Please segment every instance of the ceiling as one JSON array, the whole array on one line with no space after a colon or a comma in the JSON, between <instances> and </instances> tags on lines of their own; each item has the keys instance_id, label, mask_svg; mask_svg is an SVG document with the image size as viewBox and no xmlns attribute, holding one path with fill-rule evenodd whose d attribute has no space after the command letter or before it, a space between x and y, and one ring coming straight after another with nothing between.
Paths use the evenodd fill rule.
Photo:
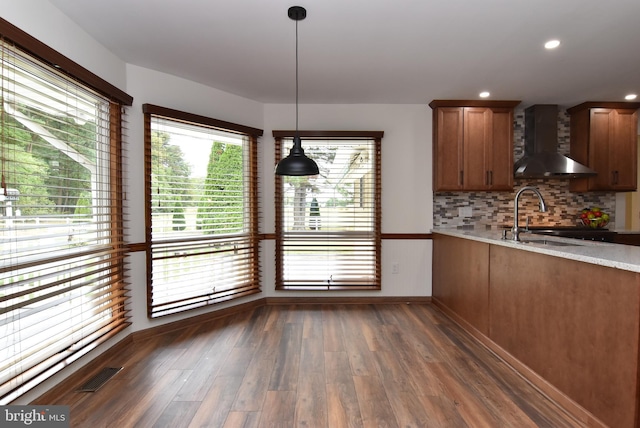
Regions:
<instances>
[{"instance_id":1,"label":"ceiling","mask_svg":"<svg viewBox=\"0 0 640 428\"><path fill-rule=\"evenodd\" d=\"M299 50L299 103L340 104L367 103L424 104L434 99L477 99L480 91L491 91L491 99L523 100L523 104L550 103L567 107L586 101L622 101L627 93L640 93L640 0L438 0L305 0L295 3L291 0L50 0L52 4L125 62L171 74L263 103L290 103L295 101L295 22L286 16L289 6L298 5L307 8L307 19L298 22ZM552 38L561 40L560 47L551 51L544 49L543 43Z\"/></svg>"}]
</instances>

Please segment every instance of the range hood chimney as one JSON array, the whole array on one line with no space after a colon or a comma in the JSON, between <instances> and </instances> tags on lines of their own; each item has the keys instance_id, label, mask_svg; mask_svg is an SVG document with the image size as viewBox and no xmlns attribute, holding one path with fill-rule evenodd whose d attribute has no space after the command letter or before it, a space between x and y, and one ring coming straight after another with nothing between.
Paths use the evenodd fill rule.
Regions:
<instances>
[{"instance_id":1,"label":"range hood chimney","mask_svg":"<svg viewBox=\"0 0 640 428\"><path fill-rule=\"evenodd\" d=\"M597 172L557 152L558 138L558 105L534 105L525 109L525 141L524 156L515 163L513 176L523 178L577 178L597 175Z\"/></svg>"}]
</instances>

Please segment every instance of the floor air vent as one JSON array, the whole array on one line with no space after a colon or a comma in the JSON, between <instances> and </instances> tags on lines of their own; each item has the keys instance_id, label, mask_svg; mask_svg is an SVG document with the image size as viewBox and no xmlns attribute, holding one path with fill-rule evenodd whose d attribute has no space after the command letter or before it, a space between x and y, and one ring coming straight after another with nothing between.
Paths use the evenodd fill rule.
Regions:
<instances>
[{"instance_id":1,"label":"floor air vent","mask_svg":"<svg viewBox=\"0 0 640 428\"><path fill-rule=\"evenodd\" d=\"M108 367L104 368L76 391L81 392L95 392L100 388L116 374L124 368L120 367L114 368Z\"/></svg>"}]
</instances>

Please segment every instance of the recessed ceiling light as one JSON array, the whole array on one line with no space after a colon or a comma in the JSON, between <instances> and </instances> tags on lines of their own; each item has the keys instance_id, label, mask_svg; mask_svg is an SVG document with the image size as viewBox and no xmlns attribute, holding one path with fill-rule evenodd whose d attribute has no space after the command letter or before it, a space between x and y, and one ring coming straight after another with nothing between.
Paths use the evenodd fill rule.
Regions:
<instances>
[{"instance_id":1,"label":"recessed ceiling light","mask_svg":"<svg viewBox=\"0 0 640 428\"><path fill-rule=\"evenodd\" d=\"M479 94L479 96L482 98L486 98L490 96L490 93L488 91L484 91Z\"/></svg>"},{"instance_id":2,"label":"recessed ceiling light","mask_svg":"<svg viewBox=\"0 0 640 428\"><path fill-rule=\"evenodd\" d=\"M633 100L637 98L637 95L635 94L629 94L625 96L625 99L628 100Z\"/></svg>"},{"instance_id":3,"label":"recessed ceiling light","mask_svg":"<svg viewBox=\"0 0 640 428\"><path fill-rule=\"evenodd\" d=\"M558 40L550 40L544 44L544 47L547 49L553 49L557 48L560 44L560 41Z\"/></svg>"}]
</instances>

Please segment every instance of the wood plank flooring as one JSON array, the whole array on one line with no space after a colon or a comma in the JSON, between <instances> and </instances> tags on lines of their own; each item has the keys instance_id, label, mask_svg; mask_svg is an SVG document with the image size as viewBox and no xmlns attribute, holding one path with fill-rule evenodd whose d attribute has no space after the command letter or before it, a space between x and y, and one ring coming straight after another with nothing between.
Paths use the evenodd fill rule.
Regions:
<instances>
[{"instance_id":1,"label":"wood plank flooring","mask_svg":"<svg viewBox=\"0 0 640 428\"><path fill-rule=\"evenodd\" d=\"M70 405L72 427L171 427L319 427L492 427L576 427L581 426L529 385L492 354L474 341L436 308L428 304L389 304L385 305L299 305L263 306L244 313L136 342L131 348L109 361L107 366L124 366L123 370L95 393L68 391L51 404Z\"/></svg>"}]
</instances>

